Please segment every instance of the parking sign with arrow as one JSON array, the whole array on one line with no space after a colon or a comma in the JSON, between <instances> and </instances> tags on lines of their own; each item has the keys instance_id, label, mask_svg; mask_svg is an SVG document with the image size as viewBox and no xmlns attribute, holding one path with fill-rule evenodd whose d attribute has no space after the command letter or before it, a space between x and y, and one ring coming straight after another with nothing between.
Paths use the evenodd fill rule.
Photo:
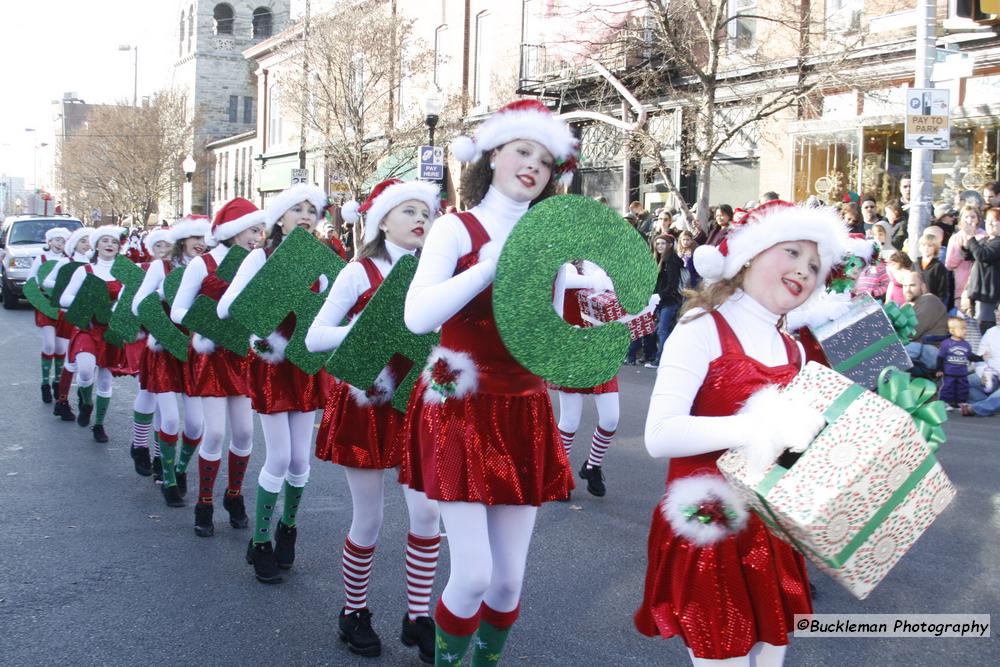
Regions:
<instances>
[{"instance_id":1,"label":"parking sign with arrow","mask_svg":"<svg viewBox=\"0 0 1000 667\"><path fill-rule=\"evenodd\" d=\"M906 121L904 139L904 146L908 149L922 149L941 150L950 148L950 109L948 89L920 89L912 88L907 90L906 101Z\"/></svg>"}]
</instances>

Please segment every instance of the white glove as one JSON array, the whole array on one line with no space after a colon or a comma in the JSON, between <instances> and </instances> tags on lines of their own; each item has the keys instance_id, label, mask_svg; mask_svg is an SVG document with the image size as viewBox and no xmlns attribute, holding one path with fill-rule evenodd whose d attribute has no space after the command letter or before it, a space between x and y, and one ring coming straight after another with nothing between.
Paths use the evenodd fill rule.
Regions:
<instances>
[{"instance_id":1,"label":"white glove","mask_svg":"<svg viewBox=\"0 0 1000 667\"><path fill-rule=\"evenodd\" d=\"M646 311L651 312L657 307L661 299L660 295L657 293L653 293L650 297L646 310Z\"/></svg>"},{"instance_id":2,"label":"white glove","mask_svg":"<svg viewBox=\"0 0 1000 667\"><path fill-rule=\"evenodd\" d=\"M503 244L492 239L481 247L478 254L479 259L478 264L490 268L482 270L491 272L491 276L495 276L498 260L503 248Z\"/></svg>"},{"instance_id":3,"label":"white glove","mask_svg":"<svg viewBox=\"0 0 1000 667\"><path fill-rule=\"evenodd\" d=\"M751 475L763 475L785 449L801 454L827 424L823 415L807 404L781 392L776 386L772 385L758 391L748 398L739 414L747 418L746 441L739 446L744 452Z\"/></svg>"},{"instance_id":4,"label":"white glove","mask_svg":"<svg viewBox=\"0 0 1000 667\"><path fill-rule=\"evenodd\" d=\"M786 320L786 325L789 331L795 331L803 327L814 327L819 326L829 321L834 321L847 313L851 306L852 298L849 293L832 293L818 298L788 313Z\"/></svg>"}]
</instances>

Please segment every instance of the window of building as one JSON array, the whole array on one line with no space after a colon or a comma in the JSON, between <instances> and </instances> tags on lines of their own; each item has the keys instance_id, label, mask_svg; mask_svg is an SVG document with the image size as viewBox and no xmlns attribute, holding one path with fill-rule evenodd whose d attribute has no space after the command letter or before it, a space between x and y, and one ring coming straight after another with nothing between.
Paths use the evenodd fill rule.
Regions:
<instances>
[{"instance_id":1,"label":"window of building","mask_svg":"<svg viewBox=\"0 0 1000 667\"><path fill-rule=\"evenodd\" d=\"M252 38L266 38L272 35L273 16L271 11L267 8L263 7L259 7L253 11L252 20Z\"/></svg>"},{"instance_id":2,"label":"window of building","mask_svg":"<svg viewBox=\"0 0 1000 667\"><path fill-rule=\"evenodd\" d=\"M756 18L740 16L746 14L754 14L757 4L756 0L731 0L728 6L731 20L728 24L729 48L740 50L749 49L755 47L756 23Z\"/></svg>"},{"instance_id":3,"label":"window of building","mask_svg":"<svg viewBox=\"0 0 1000 667\"><path fill-rule=\"evenodd\" d=\"M490 21L490 15L488 11L483 11L476 15L475 24L475 45L474 92L474 104L483 105L487 103L489 95L489 88L491 76L492 58L489 47L489 37L488 32Z\"/></svg>"},{"instance_id":4,"label":"window of building","mask_svg":"<svg viewBox=\"0 0 1000 667\"><path fill-rule=\"evenodd\" d=\"M268 98L268 143L271 145L280 145L282 142L281 101L280 97L281 93L279 85L276 84L271 86Z\"/></svg>"},{"instance_id":5,"label":"window of building","mask_svg":"<svg viewBox=\"0 0 1000 667\"><path fill-rule=\"evenodd\" d=\"M445 57L445 42L447 35L447 25L441 25L436 28L434 38L434 67L433 80L434 84L440 88L442 84L442 76L444 71Z\"/></svg>"},{"instance_id":6,"label":"window of building","mask_svg":"<svg viewBox=\"0 0 1000 667\"><path fill-rule=\"evenodd\" d=\"M863 10L863 0L826 0L826 29L830 32L852 32L860 30Z\"/></svg>"},{"instance_id":7,"label":"window of building","mask_svg":"<svg viewBox=\"0 0 1000 667\"><path fill-rule=\"evenodd\" d=\"M178 56L182 56L185 37L185 12L182 10L180 17L179 33Z\"/></svg>"},{"instance_id":8,"label":"window of building","mask_svg":"<svg viewBox=\"0 0 1000 667\"><path fill-rule=\"evenodd\" d=\"M225 3L221 3L216 5L213 11L213 16L215 27L215 35L232 35L234 24L234 12L231 6Z\"/></svg>"},{"instance_id":9,"label":"window of building","mask_svg":"<svg viewBox=\"0 0 1000 667\"><path fill-rule=\"evenodd\" d=\"M188 13L188 19L187 42L187 50L190 54L192 47L192 45L194 34L194 6L190 5Z\"/></svg>"},{"instance_id":10,"label":"window of building","mask_svg":"<svg viewBox=\"0 0 1000 667\"><path fill-rule=\"evenodd\" d=\"M223 159L223 176L222 180L223 186L223 199L228 201L229 197L228 183L229 165L229 153L224 153L222 157Z\"/></svg>"},{"instance_id":11,"label":"window of building","mask_svg":"<svg viewBox=\"0 0 1000 667\"><path fill-rule=\"evenodd\" d=\"M253 114L254 106L254 98L250 97L243 97L243 123L249 124L254 122Z\"/></svg>"},{"instance_id":12,"label":"window of building","mask_svg":"<svg viewBox=\"0 0 1000 667\"><path fill-rule=\"evenodd\" d=\"M238 112L239 96L235 95L229 95L228 118L228 122L233 123L238 122Z\"/></svg>"}]
</instances>

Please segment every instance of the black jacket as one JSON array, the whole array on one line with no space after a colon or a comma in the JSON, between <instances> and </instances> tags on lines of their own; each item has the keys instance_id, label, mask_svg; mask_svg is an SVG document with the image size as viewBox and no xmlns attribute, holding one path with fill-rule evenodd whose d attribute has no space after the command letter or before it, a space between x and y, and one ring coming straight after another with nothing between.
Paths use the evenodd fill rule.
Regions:
<instances>
[{"instance_id":1,"label":"black jacket","mask_svg":"<svg viewBox=\"0 0 1000 667\"><path fill-rule=\"evenodd\" d=\"M918 262L917 265L929 293L933 294L939 298L950 310L953 292L950 284L948 272L944 265L937 258L933 258L930 264L925 268L922 267L922 263Z\"/></svg>"},{"instance_id":2,"label":"black jacket","mask_svg":"<svg viewBox=\"0 0 1000 667\"><path fill-rule=\"evenodd\" d=\"M672 305L680 303L682 299L680 288L681 272L684 268L684 261L675 253L673 253L661 264L656 283L656 292L660 297L660 303L664 305Z\"/></svg>"},{"instance_id":3,"label":"black jacket","mask_svg":"<svg viewBox=\"0 0 1000 667\"><path fill-rule=\"evenodd\" d=\"M971 299L991 303L1000 302L1000 236L990 238L978 239L970 239L967 247L968 253L974 260L966 292L970 295Z\"/></svg>"}]
</instances>

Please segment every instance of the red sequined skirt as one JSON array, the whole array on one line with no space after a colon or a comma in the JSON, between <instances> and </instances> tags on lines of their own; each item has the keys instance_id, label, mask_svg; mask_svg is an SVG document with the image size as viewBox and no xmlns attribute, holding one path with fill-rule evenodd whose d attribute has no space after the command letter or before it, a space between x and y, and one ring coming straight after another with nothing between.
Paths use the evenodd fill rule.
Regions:
<instances>
[{"instance_id":1,"label":"red sequined skirt","mask_svg":"<svg viewBox=\"0 0 1000 667\"><path fill-rule=\"evenodd\" d=\"M401 464L400 481L436 500L473 502L489 505L539 505L543 502L565 499L574 486L570 467L560 441L548 394L543 390L520 395L477 392L459 399L449 399L445 403L424 401L425 383L422 376L411 395L403 427L404 458Z\"/></svg>"},{"instance_id":2,"label":"red sequined skirt","mask_svg":"<svg viewBox=\"0 0 1000 667\"><path fill-rule=\"evenodd\" d=\"M35 310L35 326L41 328L48 326L56 327L58 324L58 320L54 319L43 314L41 311Z\"/></svg>"},{"instance_id":3,"label":"red sequined skirt","mask_svg":"<svg viewBox=\"0 0 1000 667\"><path fill-rule=\"evenodd\" d=\"M63 338L68 340L72 338L77 329L77 328L66 320L64 316L64 311L60 310L59 312L59 316L56 322L56 337Z\"/></svg>"},{"instance_id":4,"label":"red sequined skirt","mask_svg":"<svg viewBox=\"0 0 1000 667\"><path fill-rule=\"evenodd\" d=\"M138 375L141 363L143 352L147 347L145 339L127 343L124 348L126 359L126 363L122 366L112 369L113 373L117 376L129 375L134 376Z\"/></svg>"},{"instance_id":5,"label":"red sequined skirt","mask_svg":"<svg viewBox=\"0 0 1000 667\"><path fill-rule=\"evenodd\" d=\"M104 334L107 326L99 325L92 325L88 330L76 330L70 342L69 353L69 363L76 363L77 355L81 353L89 353L95 356L97 367L108 369L119 369L128 365L124 349L107 343L104 339Z\"/></svg>"},{"instance_id":6,"label":"red sequined skirt","mask_svg":"<svg viewBox=\"0 0 1000 667\"><path fill-rule=\"evenodd\" d=\"M546 384L550 389L564 393L591 394L602 394L619 392L619 386L617 376L609 381L593 387L587 388L568 388L549 383Z\"/></svg>"},{"instance_id":7,"label":"red sequined skirt","mask_svg":"<svg viewBox=\"0 0 1000 667\"><path fill-rule=\"evenodd\" d=\"M813 613L804 559L787 544L772 534L758 516L751 511L744 529L711 545L699 547L675 533L659 506L654 509L648 544L648 564L643 602L634 617L635 626L643 635L664 637L680 636L698 658L720 659L747 655L754 644L761 641L776 645L786 645L793 630L793 615Z\"/></svg>"},{"instance_id":8,"label":"red sequined skirt","mask_svg":"<svg viewBox=\"0 0 1000 667\"><path fill-rule=\"evenodd\" d=\"M388 403L380 405L359 405L352 393L348 383L335 380L328 392L325 407L316 440L316 458L347 467L369 469L383 469L399 466L403 457L402 430L403 416Z\"/></svg>"},{"instance_id":9,"label":"red sequined skirt","mask_svg":"<svg viewBox=\"0 0 1000 667\"><path fill-rule=\"evenodd\" d=\"M226 349L217 348L212 353L206 354L199 353L189 345L188 360L184 367L184 385L187 395L197 397L227 397L247 395L247 360Z\"/></svg>"},{"instance_id":10,"label":"red sequined skirt","mask_svg":"<svg viewBox=\"0 0 1000 667\"><path fill-rule=\"evenodd\" d=\"M261 414L268 414L293 411L311 412L320 408L323 403L323 381L320 375L308 375L287 360L276 363L269 363L251 351L247 358L246 395L250 398L254 410Z\"/></svg>"},{"instance_id":11,"label":"red sequined skirt","mask_svg":"<svg viewBox=\"0 0 1000 667\"><path fill-rule=\"evenodd\" d=\"M143 351L139 367L139 381L140 387L152 393L184 393L184 370L185 364L165 350L155 351L151 349L147 345Z\"/></svg>"}]
</instances>

